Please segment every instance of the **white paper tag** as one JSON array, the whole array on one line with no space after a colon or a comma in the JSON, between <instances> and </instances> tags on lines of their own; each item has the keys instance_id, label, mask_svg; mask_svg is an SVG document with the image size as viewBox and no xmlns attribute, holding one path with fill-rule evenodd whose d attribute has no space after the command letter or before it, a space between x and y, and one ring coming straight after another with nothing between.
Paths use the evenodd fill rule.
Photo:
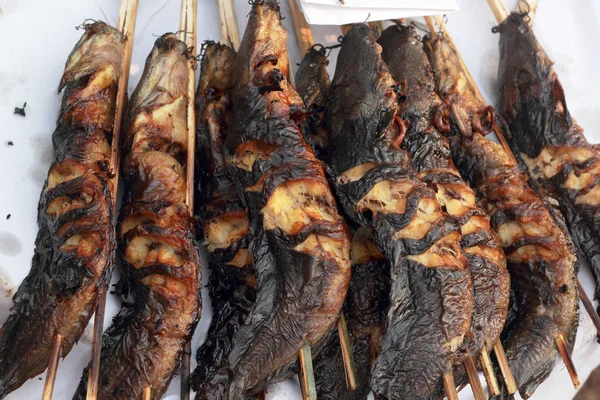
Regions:
<instances>
[{"instance_id":1,"label":"white paper tag","mask_svg":"<svg viewBox=\"0 0 600 400\"><path fill-rule=\"evenodd\" d=\"M299 0L300 4L308 23L318 25L340 25L364 21L368 19L373 21L442 14L460 10L455 0L343 0L343 4L338 0Z\"/></svg>"}]
</instances>

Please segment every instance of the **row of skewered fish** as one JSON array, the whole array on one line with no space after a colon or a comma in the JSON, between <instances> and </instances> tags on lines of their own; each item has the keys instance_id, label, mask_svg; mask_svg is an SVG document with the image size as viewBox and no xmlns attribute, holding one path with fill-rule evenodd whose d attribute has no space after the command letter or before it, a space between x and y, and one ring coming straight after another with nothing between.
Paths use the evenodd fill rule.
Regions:
<instances>
[{"instance_id":1,"label":"row of skewered fish","mask_svg":"<svg viewBox=\"0 0 600 400\"><path fill-rule=\"evenodd\" d=\"M275 0L255 1L238 54L224 44L205 42L196 99L197 149L195 166L187 166L188 47L173 34L160 36L148 58L143 76L129 103L122 166L126 190L116 228L113 224L114 189L108 165L123 40L118 31L100 22L90 24L68 60L60 88L66 89L53 141L56 155L40 200L38 236L32 270L15 296L13 312L0 333L0 399L46 368L56 333L62 335L64 357L81 335L95 307L99 290L107 287L117 249L124 272L117 291L123 296L122 309L104 334L98 394L101 399L138 399L148 387L154 400L162 398L200 315L201 272L197 241L207 248L210 273L208 286L214 313L206 340L196 354L198 365L189 379L198 399L253 399L269 385L298 373L298 352L308 344L313 350L319 399L364 399L372 389L378 399L442 398L444 377L452 373L461 387L467 382L462 364L469 358L478 360L501 340L522 397L528 398L555 367L558 337L573 345L578 322L577 257L571 236L595 270L600 243L596 243L598 153L569 115L560 83L522 15L514 13L496 29L501 32L502 118L477 98L453 48L442 34L420 39L411 25L395 24L382 33L364 24L355 24L343 38L334 78L330 83L324 49L316 46L308 51L296 75L297 90L289 84L289 63L279 7ZM342 310L347 320L359 388L348 392L335 325ZM186 168L195 168L198 226L195 231L186 202ZM497 129L508 138L518 159L485 135ZM86 398L87 370L74 398Z\"/></svg>"}]
</instances>

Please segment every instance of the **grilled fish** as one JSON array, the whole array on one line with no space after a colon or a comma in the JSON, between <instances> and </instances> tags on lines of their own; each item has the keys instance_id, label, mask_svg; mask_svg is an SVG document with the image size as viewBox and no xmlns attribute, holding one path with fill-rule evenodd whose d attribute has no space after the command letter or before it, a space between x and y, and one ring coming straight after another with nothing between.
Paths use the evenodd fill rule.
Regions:
<instances>
[{"instance_id":1,"label":"grilled fish","mask_svg":"<svg viewBox=\"0 0 600 400\"><path fill-rule=\"evenodd\" d=\"M372 386L377 397L383 399L428 398L440 389L443 375L453 365L457 350L470 326L474 304L472 282L466 258L460 247L460 226L441 207L434 191L419 179L411 164L409 155L399 147L403 133L403 122L397 118L398 103L394 89L395 83L380 55L381 49L372 30L364 23L352 27L343 40L329 99L327 122L330 138L326 159L338 197L346 213L356 224L373 229L377 245L391 264L391 282L390 308L386 318L388 328L381 341L381 352L373 367Z\"/></svg>"},{"instance_id":2,"label":"grilled fish","mask_svg":"<svg viewBox=\"0 0 600 400\"><path fill-rule=\"evenodd\" d=\"M345 298L350 278L350 241L347 227L338 213L335 200L328 186L323 167L303 138L297 123L302 120L304 111L302 100L288 82L287 32L281 27L279 6L275 0L253 1L248 24L237 56L234 76L236 84L233 93L234 116L232 126L225 142L228 166L239 195L248 207L252 242L250 246L257 276L257 301L246 320L246 324L236 333L230 363L234 378L229 393L229 399L238 399L244 394L254 394L264 389L266 385L289 376L289 366L295 365L298 352L306 342L314 346L328 333L337 320Z\"/></svg>"},{"instance_id":3,"label":"grilled fish","mask_svg":"<svg viewBox=\"0 0 600 400\"><path fill-rule=\"evenodd\" d=\"M600 148L586 141L583 130L570 115L562 86L553 68L553 64L537 41L529 23L525 20L526 14L512 13L496 30L500 32L500 59L499 76L501 113L506 120L512 133L508 138L511 145L524 161L532 178L537 182L541 193L561 210L573 239L587 261L596 284L595 299L600 298L600 185Z\"/></svg>"},{"instance_id":4,"label":"grilled fish","mask_svg":"<svg viewBox=\"0 0 600 400\"><path fill-rule=\"evenodd\" d=\"M353 400L366 399L371 390L370 381L372 366L380 351L380 344L389 303L390 281L389 277L390 271L386 260L375 244L372 229L362 227L357 229L352 238L351 256L352 264L352 276L346 300L343 309L347 323L355 370L357 375L358 388L352 392L347 389L346 378L338 333L333 333L327 343L315 359L314 366L317 397L322 400Z\"/></svg>"},{"instance_id":5,"label":"grilled fish","mask_svg":"<svg viewBox=\"0 0 600 400\"><path fill-rule=\"evenodd\" d=\"M327 95L330 85L330 79L326 67L329 63L326 53L326 48L320 45L315 45L305 54L295 75L296 88L304 103L307 110L307 119L304 123L302 129L305 140L310 144L318 158L322 158L322 154L327 144L327 130L325 126L325 120L327 99Z\"/></svg>"},{"instance_id":6,"label":"grilled fish","mask_svg":"<svg viewBox=\"0 0 600 400\"><path fill-rule=\"evenodd\" d=\"M187 46L171 32L158 38L146 62L142 78L130 100L126 124L127 130L122 171L125 182L124 204L119 216L118 236L123 276L118 289L123 298L122 308L103 337L98 395L98 399L140 399L145 388L150 387L152 400L161 398L175 372L186 343L190 339L200 314L200 260L188 208L185 204L186 194L186 182L185 173L188 141L187 120L187 100L189 57ZM74 399L86 398L87 373L86 369Z\"/></svg>"},{"instance_id":7,"label":"grilled fish","mask_svg":"<svg viewBox=\"0 0 600 400\"><path fill-rule=\"evenodd\" d=\"M477 193L478 201L491 217L492 226L499 236L507 259L507 264L511 277L511 289L514 295L509 316L502 337L504 348L522 397L529 397L554 368L557 354L554 342L557 335L562 334L573 346L578 322L578 297L576 277L578 262L575 251L564 231L561 223L529 185L529 180L517 163L501 145L485 137L490 131L498 129L509 137L508 131L496 117L494 110L481 102L462 69L458 55L443 36L424 42L434 71L437 91L452 110L454 119L462 124L463 130L454 125L452 130L446 133L450 141L453 160L464 178L468 180Z\"/></svg>"},{"instance_id":8,"label":"grilled fish","mask_svg":"<svg viewBox=\"0 0 600 400\"><path fill-rule=\"evenodd\" d=\"M233 337L243 323L256 299L256 279L252 264L252 258L248 251L249 239L249 226L247 213L237 193L227 170L223 145L231 123L232 109L233 70L236 53L228 46L206 41L202 61L200 79L196 95L197 145L196 176L198 181L196 197L205 244L208 250L210 275L208 286L213 309L213 316L205 343L199 349L196 356L198 364L191 376L192 388L197 392L196 399L227 399L231 377L229 370L229 358L232 348Z\"/></svg>"},{"instance_id":9,"label":"grilled fish","mask_svg":"<svg viewBox=\"0 0 600 400\"><path fill-rule=\"evenodd\" d=\"M123 38L117 30L101 22L85 25L85 32L70 55L58 91L65 90L56 129L53 134L54 158L40 198L38 213L39 230L31 270L15 294L12 311L0 334L0 399L20 386L27 380L44 371L49 363L53 341L56 334L62 335L62 357L66 356L80 337L96 307L98 288L108 286L112 269L115 240L112 206L114 191L108 169L123 44Z\"/></svg>"},{"instance_id":10,"label":"grilled fish","mask_svg":"<svg viewBox=\"0 0 600 400\"><path fill-rule=\"evenodd\" d=\"M435 83L427 57L413 27L401 24L387 28L382 34L378 42L383 47L382 58L387 64L392 76L399 86L399 115L408 125L402 146L410 155L414 166L423 181L434 190L440 203L450 215L458 219L461 226L461 245L467 257L474 285L475 306L471 328L471 337L465 344L467 352L477 359L484 344L490 351L499 338L507 315L510 291L510 278L506 266L506 260L497 235L490 225L490 220L485 211L477 205L474 191L463 179L452 161L449 143L442 133L450 128L442 116L444 109L441 100L435 92ZM461 367L455 375L463 377L460 384L464 383L464 372Z\"/></svg>"}]
</instances>

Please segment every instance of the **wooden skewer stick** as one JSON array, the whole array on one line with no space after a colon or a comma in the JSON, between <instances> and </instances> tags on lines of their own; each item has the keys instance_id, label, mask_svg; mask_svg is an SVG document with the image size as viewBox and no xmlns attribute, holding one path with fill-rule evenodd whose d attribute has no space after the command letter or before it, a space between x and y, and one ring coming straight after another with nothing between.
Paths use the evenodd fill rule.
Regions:
<instances>
[{"instance_id":1,"label":"wooden skewer stick","mask_svg":"<svg viewBox=\"0 0 600 400\"><path fill-rule=\"evenodd\" d=\"M467 348L467 357L463 365L466 371L469 382L474 396L475 400L487 400L483 388L481 384L476 366L474 361Z\"/></svg>"},{"instance_id":2,"label":"wooden skewer stick","mask_svg":"<svg viewBox=\"0 0 600 400\"><path fill-rule=\"evenodd\" d=\"M595 327L599 336L600 334L600 318L593 305L590 299L587 295L581 283L578 278L578 289L580 298Z\"/></svg>"},{"instance_id":3,"label":"wooden skewer stick","mask_svg":"<svg viewBox=\"0 0 600 400\"><path fill-rule=\"evenodd\" d=\"M499 385L491 362L490 356L487 349L487 344L482 347L480 357L480 362L486 381L488 385L488 390L490 397L497 396L501 394Z\"/></svg>"},{"instance_id":4,"label":"wooden skewer stick","mask_svg":"<svg viewBox=\"0 0 600 400\"><path fill-rule=\"evenodd\" d=\"M61 355L62 347L62 336L60 333L56 333L54 337L51 356L46 379L43 392L42 399L47 400L53 399L52 398L59 359Z\"/></svg>"},{"instance_id":5,"label":"wooden skewer stick","mask_svg":"<svg viewBox=\"0 0 600 400\"><path fill-rule=\"evenodd\" d=\"M572 381L574 388L577 389L581 386L581 383L571 357L571 352L568 345L565 340L564 336L560 333L555 339L555 343L564 362L566 366Z\"/></svg>"},{"instance_id":6,"label":"wooden skewer stick","mask_svg":"<svg viewBox=\"0 0 600 400\"><path fill-rule=\"evenodd\" d=\"M151 392L151 387L146 387L143 391L142 396L142 400L151 400L152 395Z\"/></svg>"},{"instance_id":7,"label":"wooden skewer stick","mask_svg":"<svg viewBox=\"0 0 600 400\"><path fill-rule=\"evenodd\" d=\"M294 25L297 42L300 49L301 57L314 45L314 39L312 33L311 27L306 20L296 0L288 0L290 8L290 11Z\"/></svg>"},{"instance_id":8,"label":"wooden skewer stick","mask_svg":"<svg viewBox=\"0 0 600 400\"><path fill-rule=\"evenodd\" d=\"M312 360L310 345L307 341L305 343L299 354L300 370L300 380L302 395L303 400L315 400L317 399Z\"/></svg>"},{"instance_id":9,"label":"wooden skewer stick","mask_svg":"<svg viewBox=\"0 0 600 400\"><path fill-rule=\"evenodd\" d=\"M222 41L228 44L236 51L239 49L240 42L240 38L234 4L233 0L218 0L218 4L221 30Z\"/></svg>"},{"instance_id":10,"label":"wooden skewer stick","mask_svg":"<svg viewBox=\"0 0 600 400\"><path fill-rule=\"evenodd\" d=\"M509 394L515 394L518 390L514 377L511 370L502 345L499 339L494 346L494 352L496 356L500 370L504 380L507 389Z\"/></svg>"},{"instance_id":11,"label":"wooden skewer stick","mask_svg":"<svg viewBox=\"0 0 600 400\"><path fill-rule=\"evenodd\" d=\"M508 19L509 14L508 10L502 0L487 0L488 4L498 23L499 23L503 22L507 17Z\"/></svg>"},{"instance_id":12,"label":"wooden skewer stick","mask_svg":"<svg viewBox=\"0 0 600 400\"><path fill-rule=\"evenodd\" d=\"M188 70L187 111L187 121L188 141L186 171L186 204L191 218L194 216L194 171L196 140L195 100L196 74L195 66L196 66L194 58L189 60ZM182 0L181 8L179 32L179 39L185 43L192 54L196 54L197 42L197 0ZM180 374L181 381L180 392L180 396L181 400L190 400L190 394L189 377L191 370L191 337L186 344L182 354Z\"/></svg>"},{"instance_id":13,"label":"wooden skewer stick","mask_svg":"<svg viewBox=\"0 0 600 400\"><path fill-rule=\"evenodd\" d=\"M495 344L493 349L499 364L500 370L505 382L509 394L515 394L518 389L503 348L501 341L499 339ZM445 38L454 50L456 54L462 70L468 82L475 92L482 104L486 104L482 94L480 92L455 45L444 25L442 17L434 16L435 20ZM496 124L494 124L494 131L505 151L512 159L516 164L517 162L506 140ZM433 34L435 28L432 17L424 17ZM457 109L453 105L452 111L457 122L462 121ZM488 380L488 387L493 387L492 383Z\"/></svg>"},{"instance_id":14,"label":"wooden skewer stick","mask_svg":"<svg viewBox=\"0 0 600 400\"><path fill-rule=\"evenodd\" d=\"M459 399L452 372L452 370L449 370L448 372L444 374L443 379L443 384L444 390L448 399L449 400L459 400Z\"/></svg>"}]
</instances>

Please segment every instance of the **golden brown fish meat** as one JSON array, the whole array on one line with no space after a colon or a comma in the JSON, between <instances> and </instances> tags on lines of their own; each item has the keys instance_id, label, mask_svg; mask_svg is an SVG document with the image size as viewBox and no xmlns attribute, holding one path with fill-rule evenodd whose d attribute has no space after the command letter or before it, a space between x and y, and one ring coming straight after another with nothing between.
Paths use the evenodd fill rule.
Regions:
<instances>
[{"instance_id":1,"label":"golden brown fish meat","mask_svg":"<svg viewBox=\"0 0 600 400\"><path fill-rule=\"evenodd\" d=\"M66 356L82 334L96 306L98 289L108 285L112 269L115 243L112 204L115 193L108 169L123 44L123 38L117 30L101 22L85 25L85 31L69 57L58 90L65 90L56 129L53 134L54 158L40 198L38 213L39 230L31 270L15 294L12 311L0 334L0 399L20 386L27 380L45 371L50 359L53 339L56 334L62 334L62 357Z\"/></svg>"},{"instance_id":2,"label":"golden brown fish meat","mask_svg":"<svg viewBox=\"0 0 600 400\"><path fill-rule=\"evenodd\" d=\"M435 191L438 199L449 215L457 218L461 226L461 245L467 257L474 284L475 306L471 329L471 337L465 344L470 354L477 359L484 344L489 352L499 338L505 323L509 303L510 279L506 266L506 260L497 235L490 225L490 220L485 211L477 205L474 191L463 179L452 161L449 142L441 133L449 130L450 126L442 117L444 109L441 99L435 92L435 83L427 57L413 27L402 24L385 29L378 41L383 48L382 56L399 88L400 117L408 124L402 146L410 155L415 168L424 182ZM459 368L456 375L464 377L463 369Z\"/></svg>"},{"instance_id":3,"label":"golden brown fish meat","mask_svg":"<svg viewBox=\"0 0 600 400\"><path fill-rule=\"evenodd\" d=\"M229 368L229 358L233 345L233 337L243 323L256 299L256 279L252 264L252 258L248 251L249 240L249 226L247 213L237 193L227 170L223 145L232 119L232 96L235 53L229 46L212 42L205 42L202 60L200 79L196 95L197 137L196 177L198 182L196 198L204 240L208 252L210 275L208 285L213 311L213 315L206 340L196 354L197 366L191 376L192 388L197 392L196 399L226 399L232 378Z\"/></svg>"},{"instance_id":4,"label":"golden brown fish meat","mask_svg":"<svg viewBox=\"0 0 600 400\"><path fill-rule=\"evenodd\" d=\"M515 160L497 143L484 136L492 130L499 129L508 137L508 130L497 122L494 110L481 102L462 69L458 56L444 36L437 36L431 41L426 40L426 49L434 71L437 91L453 111L453 118L462 124L463 130L454 125L451 132L446 133L450 141L453 160L464 178L468 180L477 193L478 201L491 217L492 226L499 236L507 258L507 264L511 277L511 288L514 296L502 340L510 366L522 397L529 397L554 368L557 354L555 339L559 333L573 346L578 322L577 257L574 249L562 226L544 202L529 185L529 180Z\"/></svg>"},{"instance_id":5,"label":"golden brown fish meat","mask_svg":"<svg viewBox=\"0 0 600 400\"><path fill-rule=\"evenodd\" d=\"M568 110L563 88L552 66L552 62L537 41L531 27L526 19L527 14L512 13L496 30L500 33L500 59L499 76L501 113L506 120L512 134L507 138L514 149L524 161L532 178L538 183L541 194L560 209L573 239L587 261L596 283L595 299L600 298L600 148L586 141L583 130L576 122Z\"/></svg>"},{"instance_id":6,"label":"golden brown fish meat","mask_svg":"<svg viewBox=\"0 0 600 400\"><path fill-rule=\"evenodd\" d=\"M236 59L233 98L234 113L232 126L225 142L228 166L239 195L248 207L252 242L250 246L257 276L257 301L242 327L234 337L234 347L229 360L234 378L229 394L229 399L238 399L244 394L253 394L265 389L266 385L289 376L289 367L296 363L298 352L306 342L314 346L327 334L338 319L346 294L350 277L350 241L347 227L338 213L335 200L328 185L323 166L303 139L297 122L303 118L304 106L301 99L288 82L289 62L286 50L287 33L282 26L279 6L275 0L253 1L248 24Z\"/></svg>"},{"instance_id":7,"label":"golden brown fish meat","mask_svg":"<svg viewBox=\"0 0 600 400\"><path fill-rule=\"evenodd\" d=\"M185 345L191 337L200 314L201 267L191 219L186 204L186 166L188 142L187 119L189 54L185 43L177 39L176 34L168 33L159 38L147 60L142 77L129 102L122 174L125 180L124 204L119 217L118 236L123 276L118 288L123 300L121 310L103 336L98 395L98 399L140 399L145 387L150 387L152 399L160 399L176 371ZM86 370L74 399L84 399L86 394L87 376Z\"/></svg>"},{"instance_id":8,"label":"golden brown fish meat","mask_svg":"<svg viewBox=\"0 0 600 400\"><path fill-rule=\"evenodd\" d=\"M381 341L381 352L374 364L371 384L378 399L427 398L441 391L442 377L454 364L458 349L470 327L474 305L472 281L466 258L460 247L460 225L442 209L435 192L419 179L408 154L400 148L405 126L397 117L398 102L394 89L395 83L380 55L381 49L376 42L376 36L366 24L356 24L344 37L329 98L328 121L330 140L326 154L326 161L331 171L337 195L347 214L354 222L364 227L372 227L378 247L391 263L391 282L390 308L387 315L387 329Z\"/></svg>"}]
</instances>

